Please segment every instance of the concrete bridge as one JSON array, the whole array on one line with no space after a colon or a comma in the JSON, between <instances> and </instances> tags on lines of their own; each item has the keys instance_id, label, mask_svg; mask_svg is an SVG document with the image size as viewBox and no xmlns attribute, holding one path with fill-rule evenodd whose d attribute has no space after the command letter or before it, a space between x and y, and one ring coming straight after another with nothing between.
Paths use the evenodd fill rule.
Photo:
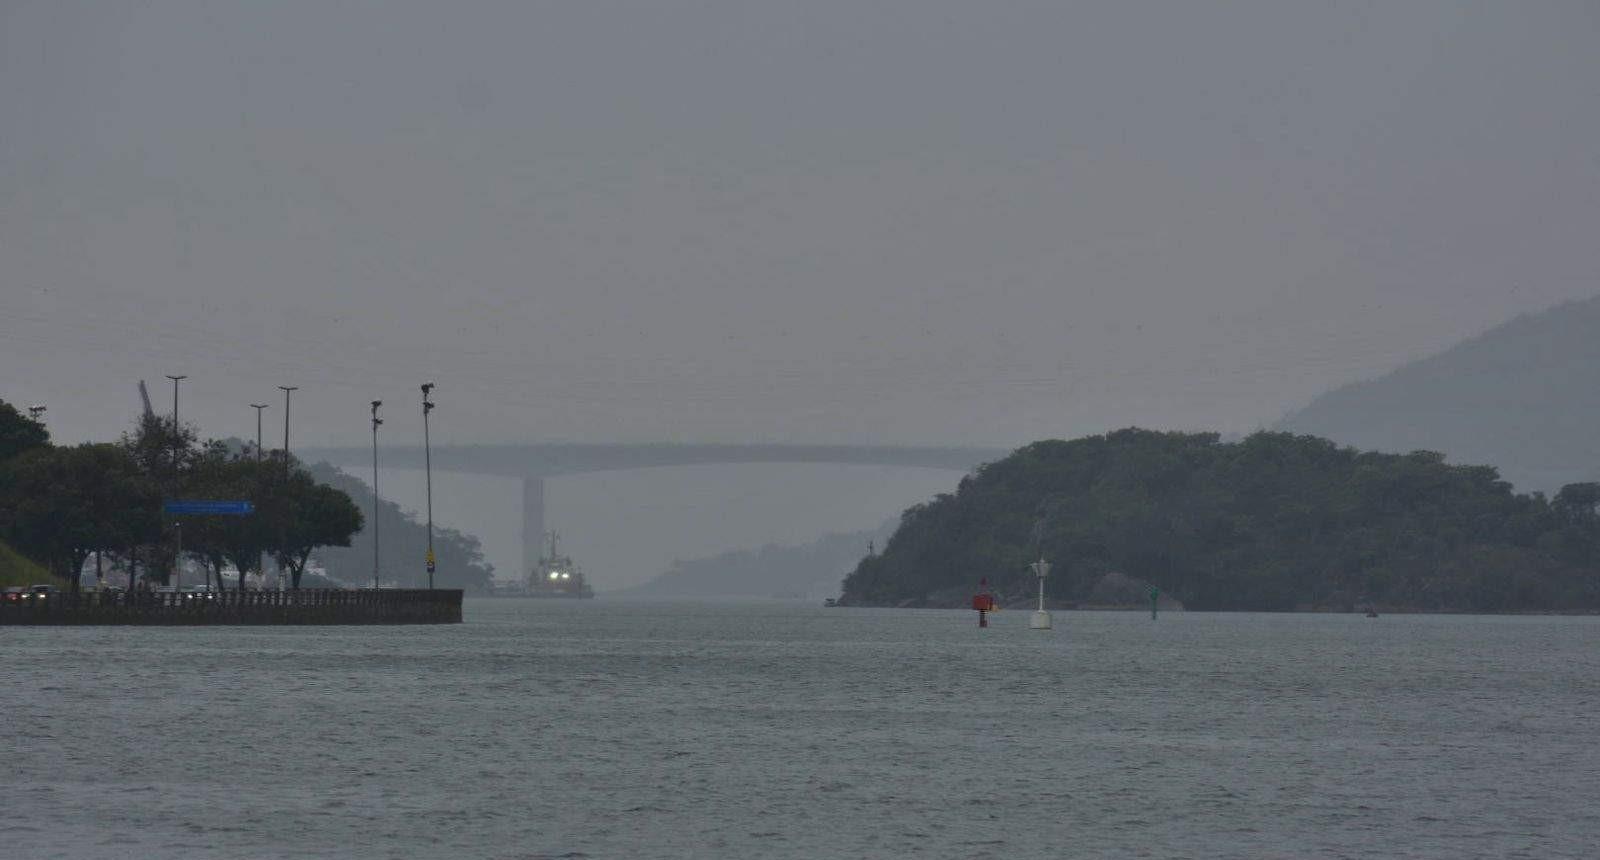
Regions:
<instances>
[{"instance_id":1,"label":"concrete bridge","mask_svg":"<svg viewBox=\"0 0 1600 860\"><path fill-rule=\"evenodd\" d=\"M435 446L430 453L435 471L523 478L522 570L527 571L537 561L545 530L545 478L587 473L689 465L772 463L885 465L965 471L1006 456L1010 451L998 448L835 445L716 444L571 444ZM372 448L352 448L308 448L294 453L305 462L325 461L350 470L371 466ZM424 469L424 452L420 446L380 446L379 453L383 468Z\"/></svg>"}]
</instances>

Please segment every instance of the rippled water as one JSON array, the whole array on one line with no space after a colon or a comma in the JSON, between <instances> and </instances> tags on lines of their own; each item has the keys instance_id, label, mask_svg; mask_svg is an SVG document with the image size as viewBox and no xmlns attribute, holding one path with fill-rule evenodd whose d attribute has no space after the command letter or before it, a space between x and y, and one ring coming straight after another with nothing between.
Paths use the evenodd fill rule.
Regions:
<instances>
[{"instance_id":1,"label":"rippled water","mask_svg":"<svg viewBox=\"0 0 1600 860\"><path fill-rule=\"evenodd\" d=\"M1593 857L1600 842L1600 619L1190 614L1058 613L1054 632L1027 631L1025 612L1001 612L986 631L966 612L811 608L792 606L469 601L465 625L433 628L3 628L0 857L191 857L1190 857Z\"/></svg>"}]
</instances>

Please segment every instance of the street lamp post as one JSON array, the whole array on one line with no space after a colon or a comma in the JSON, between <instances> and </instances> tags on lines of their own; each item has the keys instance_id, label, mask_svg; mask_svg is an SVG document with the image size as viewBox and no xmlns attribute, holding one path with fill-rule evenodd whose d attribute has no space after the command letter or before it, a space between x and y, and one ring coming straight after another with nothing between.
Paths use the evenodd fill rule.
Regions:
<instances>
[{"instance_id":1,"label":"street lamp post","mask_svg":"<svg viewBox=\"0 0 1600 860\"><path fill-rule=\"evenodd\" d=\"M377 439L378 427L384 422L378 416L378 410L383 402L379 400L373 400L371 404L371 416L373 447L373 515L372 526L374 546L374 590L380 587L379 540L379 509Z\"/></svg>"},{"instance_id":2,"label":"street lamp post","mask_svg":"<svg viewBox=\"0 0 1600 860\"><path fill-rule=\"evenodd\" d=\"M294 386L281 386L276 386L285 393L285 413L283 439L284 465L284 474L286 479L289 471L289 429L290 407L290 393L299 389Z\"/></svg>"},{"instance_id":3,"label":"street lamp post","mask_svg":"<svg viewBox=\"0 0 1600 860\"><path fill-rule=\"evenodd\" d=\"M431 390L435 387L433 383L421 384L425 443L425 462L427 537L426 569L428 576L428 586L431 591L434 587L434 575L436 567L436 560L433 543L433 525L431 503L431 458L428 417L435 405L429 399Z\"/></svg>"},{"instance_id":4,"label":"street lamp post","mask_svg":"<svg viewBox=\"0 0 1600 860\"><path fill-rule=\"evenodd\" d=\"M293 391L298 390L296 386L278 386L278 388L285 393L285 411L283 441L283 450L284 458L283 473L284 483L283 492L287 495L288 489L289 465L290 450L289 442L290 396ZM278 567L278 588L280 592L286 590L287 572L280 560Z\"/></svg>"},{"instance_id":5,"label":"street lamp post","mask_svg":"<svg viewBox=\"0 0 1600 860\"><path fill-rule=\"evenodd\" d=\"M262 481L260 465L263 461L263 446L262 423L263 409L268 408L268 404L259 404L253 403L249 405L257 411L258 432L257 437L257 455L258 467L256 477L259 487ZM263 579L261 584L264 585L264 549L258 549L258 572ZM241 570L239 586L239 590L243 592L245 585L245 579L244 574ZM254 532L259 536L259 529L255 529Z\"/></svg>"},{"instance_id":6,"label":"street lamp post","mask_svg":"<svg viewBox=\"0 0 1600 860\"><path fill-rule=\"evenodd\" d=\"M178 398L180 381L187 379L186 375L165 375L173 382L172 441L172 488L176 491L180 464L181 431L179 427ZM170 584L176 587L180 584L182 555L181 521L175 521L176 539L176 547Z\"/></svg>"},{"instance_id":7,"label":"street lamp post","mask_svg":"<svg viewBox=\"0 0 1600 860\"><path fill-rule=\"evenodd\" d=\"M250 404L257 412L257 422L258 426L257 441L257 458L259 464L262 460L263 454L262 425L262 410L270 406L267 404L257 404L254 403Z\"/></svg>"},{"instance_id":8,"label":"street lamp post","mask_svg":"<svg viewBox=\"0 0 1600 860\"><path fill-rule=\"evenodd\" d=\"M186 375L166 375L173 383L173 415L172 419L173 435L173 473L175 478L178 468L178 450L181 437L178 421L178 406L179 382L187 378Z\"/></svg>"}]
</instances>

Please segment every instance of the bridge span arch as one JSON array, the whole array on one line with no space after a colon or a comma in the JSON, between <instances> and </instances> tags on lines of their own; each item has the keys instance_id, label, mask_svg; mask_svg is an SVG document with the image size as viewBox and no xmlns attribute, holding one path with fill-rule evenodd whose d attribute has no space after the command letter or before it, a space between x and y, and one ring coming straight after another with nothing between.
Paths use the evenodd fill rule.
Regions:
<instances>
[{"instance_id":1,"label":"bridge span arch","mask_svg":"<svg viewBox=\"0 0 1600 860\"><path fill-rule=\"evenodd\" d=\"M438 471L522 479L521 557L524 571L531 569L541 551L545 526L546 494L544 479L590 473L674 466L742 464L803 464L900 466L968 471L1009 454L1006 449L973 447L916 447L849 445L718 444L602 444L556 443L520 445L448 445L431 448L432 467ZM348 469L358 469L371 464L371 447L305 448L297 455L310 462L323 461ZM385 446L378 449L384 468L421 469L425 466L422 446Z\"/></svg>"}]
</instances>

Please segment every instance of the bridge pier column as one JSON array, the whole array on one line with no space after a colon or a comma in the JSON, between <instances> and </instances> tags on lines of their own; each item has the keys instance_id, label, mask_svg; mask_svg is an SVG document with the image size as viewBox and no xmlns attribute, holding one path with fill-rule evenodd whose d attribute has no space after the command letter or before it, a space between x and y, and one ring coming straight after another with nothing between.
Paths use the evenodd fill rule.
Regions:
<instances>
[{"instance_id":1,"label":"bridge pier column","mask_svg":"<svg viewBox=\"0 0 1600 860\"><path fill-rule=\"evenodd\" d=\"M523 485L522 569L518 573L517 579L522 579L531 571L542 553L545 530L545 498L544 481L542 477L524 477Z\"/></svg>"}]
</instances>

